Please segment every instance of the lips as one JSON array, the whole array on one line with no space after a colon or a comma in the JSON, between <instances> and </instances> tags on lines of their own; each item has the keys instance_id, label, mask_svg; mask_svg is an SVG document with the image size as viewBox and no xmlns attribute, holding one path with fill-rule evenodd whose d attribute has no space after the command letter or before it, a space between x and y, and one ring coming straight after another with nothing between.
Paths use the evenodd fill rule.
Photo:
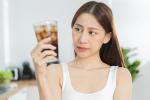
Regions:
<instances>
[{"instance_id":1,"label":"lips","mask_svg":"<svg viewBox=\"0 0 150 100\"><path fill-rule=\"evenodd\" d=\"M90 48L82 47L79 46L77 47L79 51L84 52L82 51L86 51Z\"/></svg>"}]
</instances>

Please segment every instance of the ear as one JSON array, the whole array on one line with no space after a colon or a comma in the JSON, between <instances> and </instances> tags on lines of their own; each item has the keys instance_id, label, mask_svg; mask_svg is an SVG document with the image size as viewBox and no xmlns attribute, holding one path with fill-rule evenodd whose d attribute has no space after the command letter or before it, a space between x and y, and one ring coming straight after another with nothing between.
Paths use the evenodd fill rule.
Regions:
<instances>
[{"instance_id":1,"label":"ear","mask_svg":"<svg viewBox=\"0 0 150 100\"><path fill-rule=\"evenodd\" d=\"M110 40L112 36L110 35L112 35L111 31L110 33L106 33L106 34L103 41L104 44L107 44Z\"/></svg>"}]
</instances>

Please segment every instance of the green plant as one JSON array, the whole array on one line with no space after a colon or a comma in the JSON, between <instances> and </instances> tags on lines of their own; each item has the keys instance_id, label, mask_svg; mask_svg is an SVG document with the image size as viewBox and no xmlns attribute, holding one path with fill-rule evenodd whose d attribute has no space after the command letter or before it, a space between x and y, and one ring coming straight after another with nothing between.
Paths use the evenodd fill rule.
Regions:
<instances>
[{"instance_id":1,"label":"green plant","mask_svg":"<svg viewBox=\"0 0 150 100\"><path fill-rule=\"evenodd\" d=\"M136 53L132 52L136 50L136 48L131 48L133 49L129 48L122 48L122 52L123 52L124 59L126 66L129 70L131 74L132 78L132 82L133 81L136 79L139 72L139 66L141 63L141 61L137 59L135 59L135 60L131 62L130 59L134 56L136 56Z\"/></svg>"},{"instance_id":2,"label":"green plant","mask_svg":"<svg viewBox=\"0 0 150 100\"><path fill-rule=\"evenodd\" d=\"M11 71L9 70L0 70L0 84L5 84L9 83L13 76Z\"/></svg>"}]
</instances>

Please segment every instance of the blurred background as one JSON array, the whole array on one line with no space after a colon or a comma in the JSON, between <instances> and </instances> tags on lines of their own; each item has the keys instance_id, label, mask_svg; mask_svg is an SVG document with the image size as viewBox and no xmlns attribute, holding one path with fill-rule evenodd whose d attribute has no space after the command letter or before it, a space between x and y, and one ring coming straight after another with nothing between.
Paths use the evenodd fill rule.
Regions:
<instances>
[{"instance_id":1,"label":"blurred background","mask_svg":"<svg viewBox=\"0 0 150 100\"><path fill-rule=\"evenodd\" d=\"M33 24L34 24L40 21L51 20L58 20L59 52L60 62L67 62L73 58L74 58L73 45L72 47L71 25L71 21L73 16L76 11L81 5L90 0L73 0L75 1L69 0L0 0L0 70L4 70L9 68L13 73L13 81L8 83L12 83L4 89L0 88L0 100L39 100L37 88L34 79L34 68L30 54L32 49L34 48L37 42L34 31ZM129 60L131 66L129 67L136 65L135 72L136 78L133 82L133 100L149 100L150 96L149 94L150 90L150 77L149 79L150 71L150 29L149 31L150 25L150 12L148 11L150 8L150 0L94 0L97 1L101 1L105 3L111 7L114 15L118 36L120 43L121 47L128 51L131 56L128 60ZM139 64L131 64L138 59ZM132 67L131 72L135 69ZM9 76L9 73L4 76ZM1 79L1 73L0 76Z\"/></svg>"}]
</instances>

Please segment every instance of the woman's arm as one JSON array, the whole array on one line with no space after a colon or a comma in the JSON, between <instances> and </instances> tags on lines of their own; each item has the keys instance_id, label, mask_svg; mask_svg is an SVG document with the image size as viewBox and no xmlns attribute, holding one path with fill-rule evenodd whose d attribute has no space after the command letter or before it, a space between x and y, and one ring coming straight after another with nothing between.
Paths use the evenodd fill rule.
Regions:
<instances>
[{"instance_id":1,"label":"woman's arm","mask_svg":"<svg viewBox=\"0 0 150 100\"><path fill-rule=\"evenodd\" d=\"M114 100L132 100L132 80L131 75L128 69L124 68L119 67L121 68L118 69L117 76L116 87L114 95Z\"/></svg>"},{"instance_id":2,"label":"woman's arm","mask_svg":"<svg viewBox=\"0 0 150 100\"><path fill-rule=\"evenodd\" d=\"M46 38L40 41L32 51L31 54L31 56L33 60L33 62L35 66L35 74L38 86L40 98L42 100L60 100L61 96L61 92L60 77L60 65L58 64L52 64L48 66L47 67L47 62L53 60L57 60L56 56L57 56L56 52L54 50L57 48L50 44L50 42L51 38L49 37L47 38Z\"/></svg>"},{"instance_id":3,"label":"woman's arm","mask_svg":"<svg viewBox=\"0 0 150 100\"><path fill-rule=\"evenodd\" d=\"M56 64L53 64L47 67L47 73L46 71L47 75L46 76L42 76L40 75L36 76L37 78L37 82L40 96L40 100L61 100L61 88L62 84L61 86L60 71L60 65Z\"/></svg>"}]
</instances>

